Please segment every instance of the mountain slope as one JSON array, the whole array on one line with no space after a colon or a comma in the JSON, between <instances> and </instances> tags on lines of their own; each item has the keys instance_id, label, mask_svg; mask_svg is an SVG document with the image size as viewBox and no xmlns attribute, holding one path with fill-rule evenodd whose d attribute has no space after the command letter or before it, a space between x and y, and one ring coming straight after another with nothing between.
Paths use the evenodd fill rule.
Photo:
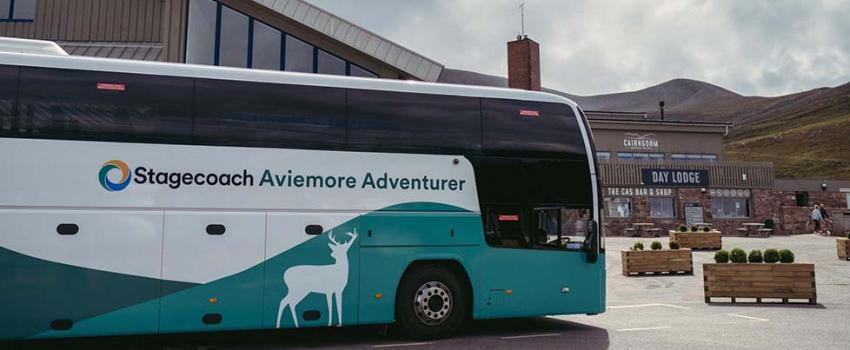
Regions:
<instances>
[{"instance_id":1,"label":"mountain slope","mask_svg":"<svg viewBox=\"0 0 850 350\"><path fill-rule=\"evenodd\" d=\"M774 162L777 177L799 177L833 179L850 179L850 83L838 87L813 90L801 93L756 101L751 105L742 106L742 114L733 118L738 124L726 139L726 149L729 159L770 161Z\"/></svg>"}]
</instances>

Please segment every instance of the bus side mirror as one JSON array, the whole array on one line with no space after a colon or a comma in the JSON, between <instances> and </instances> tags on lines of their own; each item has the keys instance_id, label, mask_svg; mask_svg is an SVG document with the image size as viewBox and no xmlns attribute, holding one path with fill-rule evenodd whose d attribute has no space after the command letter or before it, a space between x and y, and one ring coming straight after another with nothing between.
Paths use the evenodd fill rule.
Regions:
<instances>
[{"instance_id":1,"label":"bus side mirror","mask_svg":"<svg viewBox=\"0 0 850 350\"><path fill-rule=\"evenodd\" d=\"M598 230L598 226L595 220L589 220L587 225L589 241L589 245L587 253L587 263L596 263L598 259L599 247Z\"/></svg>"}]
</instances>

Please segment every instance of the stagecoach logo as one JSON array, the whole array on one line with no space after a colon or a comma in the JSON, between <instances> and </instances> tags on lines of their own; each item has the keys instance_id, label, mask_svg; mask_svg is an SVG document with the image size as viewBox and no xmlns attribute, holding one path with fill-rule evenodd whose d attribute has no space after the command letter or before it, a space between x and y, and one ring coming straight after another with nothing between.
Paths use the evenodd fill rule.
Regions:
<instances>
[{"instance_id":1,"label":"stagecoach logo","mask_svg":"<svg viewBox=\"0 0 850 350\"><path fill-rule=\"evenodd\" d=\"M624 138L624 147L632 149L636 149L647 150L656 149L659 147L659 143L657 139L655 134L651 133L642 135L635 133L625 133Z\"/></svg>"},{"instance_id":2,"label":"stagecoach logo","mask_svg":"<svg viewBox=\"0 0 850 350\"><path fill-rule=\"evenodd\" d=\"M235 172L204 172L162 171L144 166L137 166L132 171L125 162L118 160L111 160L103 164L99 172L99 181L102 187L110 192L118 192L123 190L132 182L141 185L162 185L174 190L194 186L284 188L300 189L305 188L351 190L355 189L378 190L433 191L464 191L467 180L460 178L443 178L426 175L407 177L393 177L387 172L375 174L366 171L361 177L349 175L331 174L300 174L290 169L283 173L278 173L266 168L261 175L256 175L247 169Z\"/></svg>"},{"instance_id":3,"label":"stagecoach logo","mask_svg":"<svg viewBox=\"0 0 850 350\"><path fill-rule=\"evenodd\" d=\"M111 192L123 191L129 184L131 180L131 177L128 165L124 162L119 160L111 160L104 163L99 173L99 182L103 188ZM112 171L116 170L120 172L120 178L117 183L113 182L109 179L109 175Z\"/></svg>"}]
</instances>

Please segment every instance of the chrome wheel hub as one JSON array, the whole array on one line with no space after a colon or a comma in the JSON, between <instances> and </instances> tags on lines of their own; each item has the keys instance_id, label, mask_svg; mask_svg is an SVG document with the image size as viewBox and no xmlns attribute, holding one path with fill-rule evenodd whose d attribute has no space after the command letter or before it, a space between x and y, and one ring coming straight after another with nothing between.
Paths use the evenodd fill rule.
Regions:
<instances>
[{"instance_id":1,"label":"chrome wheel hub","mask_svg":"<svg viewBox=\"0 0 850 350\"><path fill-rule=\"evenodd\" d=\"M414 298L414 311L418 319L423 323L429 325L438 325L444 322L449 316L451 312L453 302L451 292L449 288L440 282L431 281L424 284L418 289Z\"/></svg>"}]
</instances>

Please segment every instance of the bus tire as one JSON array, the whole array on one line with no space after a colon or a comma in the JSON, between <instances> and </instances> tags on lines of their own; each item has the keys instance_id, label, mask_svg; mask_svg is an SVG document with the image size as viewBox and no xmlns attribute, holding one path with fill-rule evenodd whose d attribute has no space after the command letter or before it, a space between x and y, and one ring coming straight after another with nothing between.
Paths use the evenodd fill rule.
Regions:
<instances>
[{"instance_id":1,"label":"bus tire","mask_svg":"<svg viewBox=\"0 0 850 350\"><path fill-rule=\"evenodd\" d=\"M461 326L468 316L470 297L466 285L453 269L437 265L423 265L409 270L402 279L396 296L396 327L402 335L413 338L430 339L450 336Z\"/></svg>"}]
</instances>

